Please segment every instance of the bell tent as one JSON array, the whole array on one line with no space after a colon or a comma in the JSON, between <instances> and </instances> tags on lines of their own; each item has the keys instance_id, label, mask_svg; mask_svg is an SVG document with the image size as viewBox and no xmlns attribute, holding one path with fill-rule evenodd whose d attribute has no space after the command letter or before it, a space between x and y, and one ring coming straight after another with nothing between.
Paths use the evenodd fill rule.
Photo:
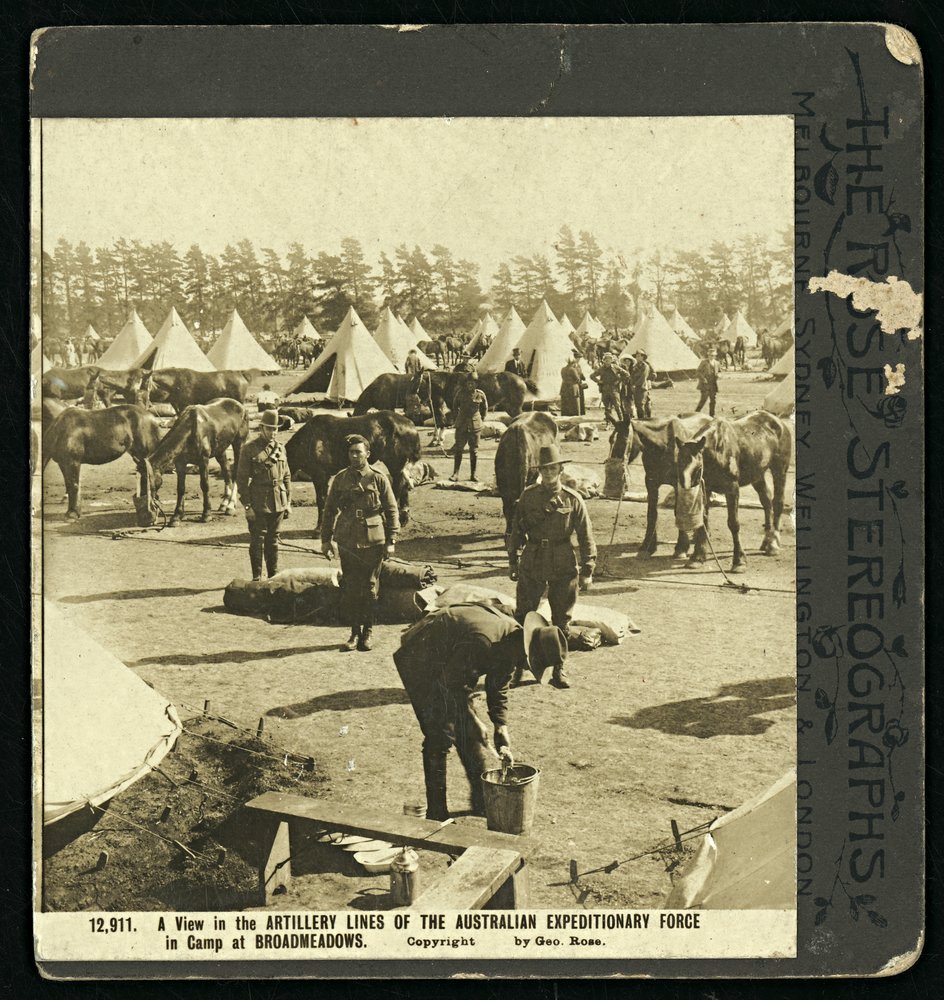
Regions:
<instances>
[{"instance_id":1,"label":"bell tent","mask_svg":"<svg viewBox=\"0 0 944 1000\"><path fill-rule=\"evenodd\" d=\"M394 364L398 371L403 371L407 354L411 349L415 349L424 368L434 369L435 365L428 357L419 350L412 335L398 319L389 307L385 307L382 312L378 326L373 335L375 341L389 360Z\"/></svg>"},{"instance_id":2,"label":"bell tent","mask_svg":"<svg viewBox=\"0 0 944 1000\"><path fill-rule=\"evenodd\" d=\"M699 359L686 344L682 341L659 311L653 308L651 312L643 316L633 337L620 354L621 358L632 357L639 349L646 353L648 362L657 374L669 374L676 377L692 377L699 364Z\"/></svg>"},{"instance_id":3,"label":"bell tent","mask_svg":"<svg viewBox=\"0 0 944 1000\"><path fill-rule=\"evenodd\" d=\"M155 342L135 309L132 309L126 322L113 342L97 361L96 365L109 371L125 371L133 367L137 359Z\"/></svg>"},{"instance_id":4,"label":"bell tent","mask_svg":"<svg viewBox=\"0 0 944 1000\"><path fill-rule=\"evenodd\" d=\"M521 357L528 369L530 378L537 386L537 393L540 398L553 399L560 396L561 381L561 370L573 356L574 346L570 338L563 330L547 303L543 299L517 345L521 352Z\"/></svg>"},{"instance_id":5,"label":"bell tent","mask_svg":"<svg viewBox=\"0 0 944 1000\"><path fill-rule=\"evenodd\" d=\"M576 331L580 337L586 336L593 340L597 340L602 336L605 331L603 324L597 319L592 316L587 309Z\"/></svg>"},{"instance_id":6,"label":"bell tent","mask_svg":"<svg viewBox=\"0 0 944 1000\"><path fill-rule=\"evenodd\" d=\"M666 319L672 329L682 340L688 344L698 341L698 336L680 313L677 308L672 308L671 313L666 316Z\"/></svg>"},{"instance_id":7,"label":"bell tent","mask_svg":"<svg viewBox=\"0 0 944 1000\"><path fill-rule=\"evenodd\" d=\"M130 367L135 368L141 367L156 370L167 368L187 368L197 371L209 372L216 370L213 365L200 349L173 306L170 311L161 328L151 344L144 350Z\"/></svg>"},{"instance_id":8,"label":"bell tent","mask_svg":"<svg viewBox=\"0 0 944 1000\"><path fill-rule=\"evenodd\" d=\"M795 347L792 345L777 361L770 369L769 372L772 376L783 377L790 375L794 372L795 364Z\"/></svg>"},{"instance_id":9,"label":"bell tent","mask_svg":"<svg viewBox=\"0 0 944 1000\"><path fill-rule=\"evenodd\" d=\"M174 745L183 728L171 701L146 684L137 674L75 624L53 602L44 601L42 665L43 744L42 751L43 823L48 826L86 809L102 805L158 766Z\"/></svg>"},{"instance_id":10,"label":"bell tent","mask_svg":"<svg viewBox=\"0 0 944 1000\"><path fill-rule=\"evenodd\" d=\"M744 341L746 347L751 348L757 346L757 335L738 309L728 325L722 333L722 336L730 342L733 346L739 337L743 337Z\"/></svg>"},{"instance_id":11,"label":"bell tent","mask_svg":"<svg viewBox=\"0 0 944 1000\"><path fill-rule=\"evenodd\" d=\"M316 328L311 322L305 314L293 332L293 338L297 340L315 341L320 339L320 335Z\"/></svg>"},{"instance_id":12,"label":"bell tent","mask_svg":"<svg viewBox=\"0 0 944 1000\"><path fill-rule=\"evenodd\" d=\"M498 334L499 327L489 311L478 321L474 334L470 339L466 347L467 352L471 354L483 346L487 350Z\"/></svg>"},{"instance_id":13,"label":"bell tent","mask_svg":"<svg viewBox=\"0 0 944 1000\"><path fill-rule=\"evenodd\" d=\"M504 318L494 339L478 363L477 369L482 372L499 372L503 370L507 361L511 358L513 348L519 346L519 342L525 331L525 325L512 305Z\"/></svg>"},{"instance_id":14,"label":"bell tent","mask_svg":"<svg viewBox=\"0 0 944 1000\"><path fill-rule=\"evenodd\" d=\"M208 359L219 370L234 370L257 369L263 372L274 373L280 371L280 366L261 346L248 329L236 309L234 309L221 334L207 354Z\"/></svg>"},{"instance_id":15,"label":"bell tent","mask_svg":"<svg viewBox=\"0 0 944 1000\"><path fill-rule=\"evenodd\" d=\"M796 402L796 387L795 380L792 375L783 379L768 393L763 402L763 409L778 416L788 417L794 413Z\"/></svg>"},{"instance_id":16,"label":"bell tent","mask_svg":"<svg viewBox=\"0 0 944 1000\"><path fill-rule=\"evenodd\" d=\"M362 392L378 375L397 372L396 366L384 353L369 332L352 306L334 335L306 372L286 390L285 395L304 393L321 393L336 401L356 401Z\"/></svg>"}]
</instances>

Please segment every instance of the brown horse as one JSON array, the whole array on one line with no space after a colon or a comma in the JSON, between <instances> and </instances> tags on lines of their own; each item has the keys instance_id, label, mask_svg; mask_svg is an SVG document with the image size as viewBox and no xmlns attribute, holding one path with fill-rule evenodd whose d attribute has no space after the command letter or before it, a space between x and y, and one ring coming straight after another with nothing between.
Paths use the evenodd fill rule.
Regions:
<instances>
[{"instance_id":1,"label":"brown horse","mask_svg":"<svg viewBox=\"0 0 944 1000\"><path fill-rule=\"evenodd\" d=\"M641 556L654 555L658 546L657 526L659 488L664 485L676 486L677 473L676 454L676 441L690 437L706 427L711 421L710 417L699 413L662 420L637 420L625 423L629 426L630 440L629 463L642 454L648 505L646 533L637 554ZM687 551L690 543L687 536L680 532L674 554L680 555Z\"/></svg>"},{"instance_id":2,"label":"brown horse","mask_svg":"<svg viewBox=\"0 0 944 1000\"><path fill-rule=\"evenodd\" d=\"M81 465L85 464L100 465L114 461L129 452L139 469L149 453L156 448L160 440L160 422L142 407L134 405L121 405L99 410L90 411L77 407L71 407L64 410L52 421L44 435L43 448L43 470L50 460L55 461L62 473L68 496L68 518L79 518L81 511L80 486Z\"/></svg>"},{"instance_id":3,"label":"brown horse","mask_svg":"<svg viewBox=\"0 0 944 1000\"><path fill-rule=\"evenodd\" d=\"M368 441L370 462L384 462L399 506L401 524L409 521L410 480L403 473L405 465L418 461L422 454L419 434L410 419L390 411L382 410L363 415L345 418L327 414L318 414L307 421L286 443L286 454L293 477L301 472L311 479L315 490L318 515L316 530L320 526L330 478L349 464L347 435L360 434Z\"/></svg>"},{"instance_id":4,"label":"brown horse","mask_svg":"<svg viewBox=\"0 0 944 1000\"><path fill-rule=\"evenodd\" d=\"M139 369L131 369L126 371L119 371L101 370L89 386L89 391L93 394L94 398L100 400L107 406L113 405L116 400L127 403L146 405L146 392L142 387L142 381L146 371Z\"/></svg>"},{"instance_id":5,"label":"brown horse","mask_svg":"<svg viewBox=\"0 0 944 1000\"><path fill-rule=\"evenodd\" d=\"M53 367L44 373L41 380L42 396L61 400L80 399L86 395L89 385L100 374L101 369L95 366L87 366L78 368Z\"/></svg>"},{"instance_id":6,"label":"brown horse","mask_svg":"<svg viewBox=\"0 0 944 1000\"><path fill-rule=\"evenodd\" d=\"M174 465L177 475L177 503L168 525L172 528L184 513L187 465L194 464L198 467L203 500L202 523L210 519L209 474L209 460L214 457L220 465L225 491L218 511L230 515L235 511L236 497L235 474L241 448L249 432L249 420L246 408L236 400L224 398L214 400L206 405L194 405L186 407L163 439L144 461L144 493L156 497L163 480L163 473ZM231 466L227 453L229 447L233 450L234 462Z\"/></svg>"},{"instance_id":7,"label":"brown horse","mask_svg":"<svg viewBox=\"0 0 944 1000\"><path fill-rule=\"evenodd\" d=\"M142 386L147 392L149 402L169 402L178 414L190 405L205 404L224 397L243 402L253 380L261 374L259 370L200 372L183 368L168 368L146 373Z\"/></svg>"},{"instance_id":8,"label":"brown horse","mask_svg":"<svg viewBox=\"0 0 944 1000\"><path fill-rule=\"evenodd\" d=\"M775 555L780 549L779 529L783 508L786 477L792 455L792 435L789 423L765 411L759 411L734 421L718 417L689 440L676 440L677 488L690 490L700 488L705 493L724 493L727 503L728 525L733 541L733 558L731 572L743 572L746 568L745 556L740 542L738 512L740 488L750 485L756 490L764 511L765 532L760 551L767 555ZM688 566L702 565L706 558L708 502L704 496L704 522L694 530L695 547ZM772 480L773 494L767 477L768 469Z\"/></svg>"},{"instance_id":9,"label":"brown horse","mask_svg":"<svg viewBox=\"0 0 944 1000\"><path fill-rule=\"evenodd\" d=\"M506 539L510 532L515 507L524 489L536 480L538 473L538 458L541 448L557 441L558 428L554 419L546 413L535 411L520 414L501 436L495 458L495 465L497 489L501 497L506 524Z\"/></svg>"}]
</instances>

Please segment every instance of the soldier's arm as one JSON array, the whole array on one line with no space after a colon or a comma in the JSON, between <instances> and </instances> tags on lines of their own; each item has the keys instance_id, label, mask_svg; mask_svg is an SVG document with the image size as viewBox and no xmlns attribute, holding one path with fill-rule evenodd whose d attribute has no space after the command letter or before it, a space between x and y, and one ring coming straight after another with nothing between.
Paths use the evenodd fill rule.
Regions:
<instances>
[{"instance_id":1,"label":"soldier's arm","mask_svg":"<svg viewBox=\"0 0 944 1000\"><path fill-rule=\"evenodd\" d=\"M390 480L387 476L378 473L380 481L380 499L384 517L386 545L395 545L400 525L398 506Z\"/></svg>"},{"instance_id":2,"label":"soldier's arm","mask_svg":"<svg viewBox=\"0 0 944 1000\"><path fill-rule=\"evenodd\" d=\"M487 419L488 409L488 405L487 398L483 392L482 397L479 404L479 409L481 416L483 420Z\"/></svg>"},{"instance_id":3,"label":"soldier's arm","mask_svg":"<svg viewBox=\"0 0 944 1000\"><path fill-rule=\"evenodd\" d=\"M507 726L508 705L510 681L513 673L513 669L489 669L486 674L485 680L486 700L488 715L496 731ZM497 750L502 741L496 737ZM484 657L489 657L489 652L479 653Z\"/></svg>"},{"instance_id":4,"label":"soldier's arm","mask_svg":"<svg viewBox=\"0 0 944 1000\"><path fill-rule=\"evenodd\" d=\"M291 503L292 484L292 474L286 457L285 462L285 470L283 476L284 487L288 503Z\"/></svg>"},{"instance_id":5,"label":"soldier's arm","mask_svg":"<svg viewBox=\"0 0 944 1000\"><path fill-rule=\"evenodd\" d=\"M517 569L520 550L524 547L526 536L522 518L522 508L524 504L524 493L516 503L512 521L512 527L507 540L507 551L509 559L509 564L512 570Z\"/></svg>"},{"instance_id":6,"label":"soldier's arm","mask_svg":"<svg viewBox=\"0 0 944 1000\"><path fill-rule=\"evenodd\" d=\"M241 450L237 468L236 479L237 495L242 498L244 505L249 506L248 500L249 498L248 489L250 477L251 464L250 449L244 446Z\"/></svg>"},{"instance_id":7,"label":"soldier's arm","mask_svg":"<svg viewBox=\"0 0 944 1000\"><path fill-rule=\"evenodd\" d=\"M596 545L586 507L583 498L578 496L576 500L574 516L575 520L575 527L580 551L581 563L580 573L584 576L592 575L595 565L597 553Z\"/></svg>"},{"instance_id":8,"label":"soldier's arm","mask_svg":"<svg viewBox=\"0 0 944 1000\"><path fill-rule=\"evenodd\" d=\"M329 488L322 517L321 534L322 545L328 545L332 542L335 521L338 513L339 476L335 476Z\"/></svg>"}]
</instances>

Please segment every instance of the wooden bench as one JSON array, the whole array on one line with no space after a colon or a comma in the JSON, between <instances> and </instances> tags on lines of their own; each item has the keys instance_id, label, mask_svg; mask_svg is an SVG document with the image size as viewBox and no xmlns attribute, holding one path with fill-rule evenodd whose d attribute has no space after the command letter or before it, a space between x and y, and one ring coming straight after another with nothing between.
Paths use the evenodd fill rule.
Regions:
<instances>
[{"instance_id":1,"label":"wooden bench","mask_svg":"<svg viewBox=\"0 0 944 1000\"><path fill-rule=\"evenodd\" d=\"M473 909L482 908L519 909L528 906L528 873L522 853L530 846L527 838L451 824L443 826L435 821L346 806L286 793L266 792L246 804L261 848L259 864L259 891L262 906L268 903L275 892L284 890L291 882L291 827L301 825L378 839L400 845L459 856L443 878L424 892L413 906L424 909Z\"/></svg>"}]
</instances>

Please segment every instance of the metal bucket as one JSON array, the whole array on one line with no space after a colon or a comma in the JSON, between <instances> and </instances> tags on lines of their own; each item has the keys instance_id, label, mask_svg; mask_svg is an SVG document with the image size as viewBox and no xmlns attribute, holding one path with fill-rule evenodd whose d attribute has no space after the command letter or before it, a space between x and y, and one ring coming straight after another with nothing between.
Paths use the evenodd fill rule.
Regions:
<instances>
[{"instance_id":1,"label":"metal bucket","mask_svg":"<svg viewBox=\"0 0 944 1000\"><path fill-rule=\"evenodd\" d=\"M540 771L533 766L518 763L504 770L498 769L483 772L482 779L488 830L527 836L531 830L537 799Z\"/></svg>"}]
</instances>

